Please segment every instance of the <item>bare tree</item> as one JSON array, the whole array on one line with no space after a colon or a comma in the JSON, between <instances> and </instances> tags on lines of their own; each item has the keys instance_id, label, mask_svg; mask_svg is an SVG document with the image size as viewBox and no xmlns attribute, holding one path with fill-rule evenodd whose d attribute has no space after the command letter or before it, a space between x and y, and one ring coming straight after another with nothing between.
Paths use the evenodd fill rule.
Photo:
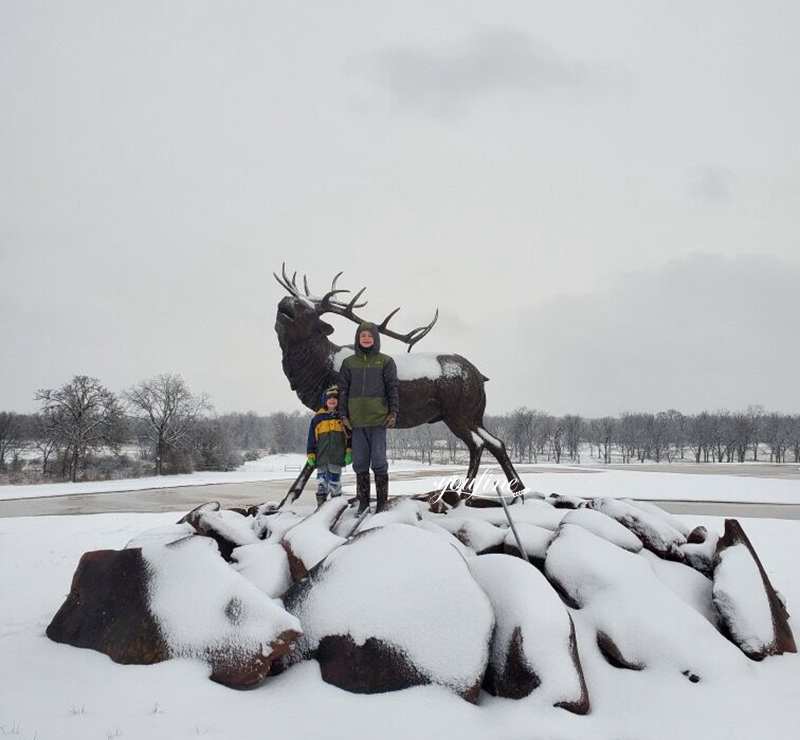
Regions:
<instances>
[{"instance_id":1,"label":"bare tree","mask_svg":"<svg viewBox=\"0 0 800 740\"><path fill-rule=\"evenodd\" d=\"M565 415L562 421L567 452L572 461L580 462L579 453L580 443L585 435L583 419L578 415Z\"/></svg>"},{"instance_id":2,"label":"bare tree","mask_svg":"<svg viewBox=\"0 0 800 740\"><path fill-rule=\"evenodd\" d=\"M53 454L57 452L60 446L59 432L51 417L43 414L35 414L32 420L31 428L32 442L35 448L41 453L42 459L42 465L41 469L42 475L48 475L48 463Z\"/></svg>"},{"instance_id":3,"label":"bare tree","mask_svg":"<svg viewBox=\"0 0 800 740\"><path fill-rule=\"evenodd\" d=\"M106 446L116 451L124 436L125 426L122 408L116 396L95 378L75 375L71 381L56 389L40 389L34 398L41 403L41 413L64 448L63 471L74 482L89 452Z\"/></svg>"},{"instance_id":4,"label":"bare tree","mask_svg":"<svg viewBox=\"0 0 800 740\"><path fill-rule=\"evenodd\" d=\"M10 454L12 457L17 450L20 442L20 436L21 430L19 422L18 415L12 412L0 412L0 471L6 470L6 456Z\"/></svg>"},{"instance_id":5,"label":"bare tree","mask_svg":"<svg viewBox=\"0 0 800 740\"><path fill-rule=\"evenodd\" d=\"M144 428L153 448L156 475L162 475L165 456L171 451L187 447L191 440L191 432L198 418L212 407L205 395L196 396L192 394L182 377L177 374L163 374L142 382L125 392L125 398L132 407L136 416L144 422Z\"/></svg>"}]
</instances>

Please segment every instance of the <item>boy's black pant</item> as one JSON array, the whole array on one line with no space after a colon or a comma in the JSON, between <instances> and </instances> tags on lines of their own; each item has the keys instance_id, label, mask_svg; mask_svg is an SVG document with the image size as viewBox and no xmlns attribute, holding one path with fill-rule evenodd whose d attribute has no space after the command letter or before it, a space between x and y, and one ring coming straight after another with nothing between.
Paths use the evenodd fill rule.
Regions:
<instances>
[{"instance_id":1,"label":"boy's black pant","mask_svg":"<svg viewBox=\"0 0 800 740\"><path fill-rule=\"evenodd\" d=\"M388 465L386 455L386 428L382 426L372 427L353 427L351 444L353 469L355 473L368 472L371 467L376 475L388 473Z\"/></svg>"}]
</instances>

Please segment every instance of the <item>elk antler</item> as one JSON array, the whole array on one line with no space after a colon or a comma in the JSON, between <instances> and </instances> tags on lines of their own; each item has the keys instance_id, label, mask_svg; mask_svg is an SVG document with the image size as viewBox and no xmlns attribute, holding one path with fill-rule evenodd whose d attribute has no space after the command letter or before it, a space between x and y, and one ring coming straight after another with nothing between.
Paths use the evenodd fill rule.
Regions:
<instances>
[{"instance_id":1,"label":"elk antler","mask_svg":"<svg viewBox=\"0 0 800 740\"><path fill-rule=\"evenodd\" d=\"M354 313L354 309L366 306L368 301L358 302L367 287L363 287L347 302L335 300L334 296L341 293L349 293L349 289L337 289L336 284L343 271L338 272L332 280L330 289L321 297L316 297L311 294L306 276L303 276L303 283L304 295L300 295L300 290L296 282L296 271L290 280L286 272L285 263L282 263L282 278L273 273L279 284L293 296L307 300L313 304L318 314L331 313L344 317L360 325L364 320ZM377 325L379 333L398 340L408 345L407 351L410 352L413 346L428 334L438 319L438 307L432 320L428 325L415 328L403 335L387 328L389 322L401 308L397 307L392 311Z\"/></svg>"}]
</instances>

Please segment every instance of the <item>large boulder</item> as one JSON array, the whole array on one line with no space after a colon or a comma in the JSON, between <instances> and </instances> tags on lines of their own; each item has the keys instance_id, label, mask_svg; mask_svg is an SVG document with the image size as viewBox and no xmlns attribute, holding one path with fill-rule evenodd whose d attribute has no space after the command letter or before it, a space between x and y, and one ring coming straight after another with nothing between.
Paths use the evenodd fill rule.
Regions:
<instances>
[{"instance_id":1,"label":"large boulder","mask_svg":"<svg viewBox=\"0 0 800 740\"><path fill-rule=\"evenodd\" d=\"M254 529L254 519L235 510L222 510L218 502L209 502L193 509L180 520L177 524L188 524L194 529L196 533L213 539L218 545L219 552L225 560L230 561L232 552L236 547L257 542L258 538Z\"/></svg>"},{"instance_id":2,"label":"large boulder","mask_svg":"<svg viewBox=\"0 0 800 740\"><path fill-rule=\"evenodd\" d=\"M73 577L69 594L47 628L46 634L52 641L93 649L108 655L115 662L126 664L153 664L169 658L169 647L155 618L148 606L150 573L140 548L120 550L103 550L88 552L81 557Z\"/></svg>"},{"instance_id":3,"label":"large boulder","mask_svg":"<svg viewBox=\"0 0 800 740\"><path fill-rule=\"evenodd\" d=\"M737 520L726 519L724 535L718 540L713 569L713 604L719 616L721 630L752 660L761 660L769 655L797 652L795 640L788 622L789 615L783 602L772 585L756 552Z\"/></svg>"},{"instance_id":4,"label":"large boulder","mask_svg":"<svg viewBox=\"0 0 800 740\"><path fill-rule=\"evenodd\" d=\"M435 521L440 526L453 534L459 541L478 554L496 553L502 552L507 530L483 520L452 514L438 516Z\"/></svg>"},{"instance_id":5,"label":"large boulder","mask_svg":"<svg viewBox=\"0 0 800 740\"><path fill-rule=\"evenodd\" d=\"M547 577L570 604L578 609L573 615L581 635L594 635L596 644L606 661L617 668L640 670L651 668L681 674L694 683L706 679L720 678L743 669L744 658L735 647L721 635L707 619L660 579L655 577L647 557L622 549L576 525L564 524L546 552L545 571Z\"/></svg>"},{"instance_id":6,"label":"large boulder","mask_svg":"<svg viewBox=\"0 0 800 740\"><path fill-rule=\"evenodd\" d=\"M271 598L280 598L291 585L292 581L287 553L279 543L260 541L259 542L238 547L232 551L232 567Z\"/></svg>"},{"instance_id":7,"label":"large boulder","mask_svg":"<svg viewBox=\"0 0 800 740\"><path fill-rule=\"evenodd\" d=\"M464 558L445 538L420 527L399 523L392 523L363 532L333 552L285 595L286 608L302 622L304 635L299 644L303 656L318 659L323 680L351 692L376 693L432 683L445 686L471 702L476 702L486 667L494 621L493 610L486 595L472 577Z\"/></svg>"},{"instance_id":8,"label":"large boulder","mask_svg":"<svg viewBox=\"0 0 800 740\"><path fill-rule=\"evenodd\" d=\"M564 516L563 523L575 524L616 545L632 552L637 553L643 549L642 541L629 529L616 520L597 510L581 507L570 511Z\"/></svg>"},{"instance_id":9,"label":"large boulder","mask_svg":"<svg viewBox=\"0 0 800 740\"><path fill-rule=\"evenodd\" d=\"M301 633L299 622L219 557L216 543L207 537L190 536L165 545L159 543L120 551L100 551L87 553L82 557L74 576L70 593L47 629L47 636L55 641L97 650L122 663L150 664L174 657L197 658L209 663L211 679L235 688L253 687L269 674L275 661L287 654Z\"/></svg>"},{"instance_id":10,"label":"large boulder","mask_svg":"<svg viewBox=\"0 0 800 740\"><path fill-rule=\"evenodd\" d=\"M646 548L663 558L678 560L684 559L679 548L687 542L686 536L668 517L665 512L658 514L648 507L643 507L632 501L602 497L593 499L589 504L589 508L602 513L615 520L635 534Z\"/></svg>"},{"instance_id":11,"label":"large boulder","mask_svg":"<svg viewBox=\"0 0 800 740\"><path fill-rule=\"evenodd\" d=\"M519 537L519 544L512 528L507 530L503 549L504 553L524 558L539 568L543 567L547 549L556 534L551 530L524 521L515 525L516 533ZM520 552L519 547L521 543L525 553Z\"/></svg>"},{"instance_id":12,"label":"large boulder","mask_svg":"<svg viewBox=\"0 0 800 740\"><path fill-rule=\"evenodd\" d=\"M494 695L517 699L525 697L535 690L553 705L580 714L586 714L591 706L577 649L574 626L567 610L543 575L533 566L518 558L507 555L491 554L470 559L469 564L473 576L488 595L495 613L496 625L492 640L489 664L483 686Z\"/></svg>"},{"instance_id":13,"label":"large boulder","mask_svg":"<svg viewBox=\"0 0 800 740\"><path fill-rule=\"evenodd\" d=\"M308 572L334 550L346 542L345 537L335 534L332 530L348 505L342 496L327 501L311 514L284 533L281 542L287 554L291 576L295 582L305 577Z\"/></svg>"}]
</instances>

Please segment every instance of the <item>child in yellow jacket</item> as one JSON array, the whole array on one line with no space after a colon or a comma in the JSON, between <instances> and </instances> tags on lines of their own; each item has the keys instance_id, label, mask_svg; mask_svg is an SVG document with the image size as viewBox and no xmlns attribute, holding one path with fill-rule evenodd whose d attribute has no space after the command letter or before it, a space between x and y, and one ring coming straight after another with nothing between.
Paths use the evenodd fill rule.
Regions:
<instances>
[{"instance_id":1,"label":"child in yellow jacket","mask_svg":"<svg viewBox=\"0 0 800 740\"><path fill-rule=\"evenodd\" d=\"M342 467L350 464L352 460L350 437L350 432L343 424L338 408L338 386L331 386L322 395L322 405L310 422L307 443L307 461L317 468L318 485L316 494L317 504L320 505L326 501L328 496L335 497L341 495L341 475Z\"/></svg>"}]
</instances>

